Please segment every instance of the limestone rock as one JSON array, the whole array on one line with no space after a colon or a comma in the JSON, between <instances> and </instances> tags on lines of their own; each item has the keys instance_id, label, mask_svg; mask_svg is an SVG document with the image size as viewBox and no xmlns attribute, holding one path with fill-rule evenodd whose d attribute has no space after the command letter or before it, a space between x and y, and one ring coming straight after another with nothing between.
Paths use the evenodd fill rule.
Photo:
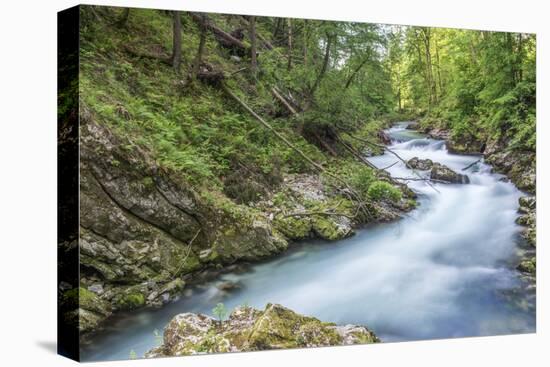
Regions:
<instances>
[{"instance_id":1,"label":"limestone rock","mask_svg":"<svg viewBox=\"0 0 550 367\"><path fill-rule=\"evenodd\" d=\"M430 173L430 178L436 180L443 181L447 183L468 184L470 181L467 175L460 174L455 172L446 166L435 162L437 163L433 163Z\"/></svg>"},{"instance_id":2,"label":"limestone rock","mask_svg":"<svg viewBox=\"0 0 550 367\"><path fill-rule=\"evenodd\" d=\"M263 311L248 307L241 307L234 310L227 321L220 322L206 315L200 314L186 313L178 315L172 319L165 329L164 334L163 344L147 353L145 357L175 356L209 353L252 351L269 349L296 348L373 343L380 341L372 332L363 326L352 325L338 326L332 323L322 322L315 318L301 315L278 304L268 304Z\"/></svg>"},{"instance_id":3,"label":"limestone rock","mask_svg":"<svg viewBox=\"0 0 550 367\"><path fill-rule=\"evenodd\" d=\"M421 159L417 157L413 157L407 162L409 167L412 167L413 169L424 170L429 170L431 169L433 165L433 161L429 159Z\"/></svg>"}]
</instances>

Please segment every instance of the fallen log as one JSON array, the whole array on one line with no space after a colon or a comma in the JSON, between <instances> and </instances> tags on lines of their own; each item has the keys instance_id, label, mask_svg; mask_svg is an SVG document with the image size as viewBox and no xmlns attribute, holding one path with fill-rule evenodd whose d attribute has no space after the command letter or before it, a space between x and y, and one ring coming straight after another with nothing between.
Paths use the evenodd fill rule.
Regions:
<instances>
[{"instance_id":1,"label":"fallen log","mask_svg":"<svg viewBox=\"0 0 550 367\"><path fill-rule=\"evenodd\" d=\"M291 115L295 115L298 113L297 112L288 102L276 89L277 88L273 87L271 89L272 93L286 108L291 114Z\"/></svg>"},{"instance_id":2,"label":"fallen log","mask_svg":"<svg viewBox=\"0 0 550 367\"><path fill-rule=\"evenodd\" d=\"M227 46L233 46L241 49L246 51L249 47L240 40L218 27L209 19L207 15L191 12L190 13L191 18L201 26L209 30L213 33L220 39L221 39L225 42Z\"/></svg>"},{"instance_id":3,"label":"fallen log","mask_svg":"<svg viewBox=\"0 0 550 367\"><path fill-rule=\"evenodd\" d=\"M343 185L351 197L358 205L358 210L362 210L367 218L374 218L374 216L367 207L361 197L351 186L348 182L335 174L328 171L321 165L310 158L302 151L298 148L275 129L229 89L223 82L220 86L225 93L235 101L258 121L262 125L275 135L280 140L299 155L314 168Z\"/></svg>"}]
</instances>

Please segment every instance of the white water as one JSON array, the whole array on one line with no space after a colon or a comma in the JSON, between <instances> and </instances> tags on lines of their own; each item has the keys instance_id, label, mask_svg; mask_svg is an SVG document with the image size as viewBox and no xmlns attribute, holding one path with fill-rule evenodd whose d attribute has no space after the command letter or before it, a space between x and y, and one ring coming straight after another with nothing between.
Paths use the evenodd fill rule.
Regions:
<instances>
[{"instance_id":1,"label":"white water","mask_svg":"<svg viewBox=\"0 0 550 367\"><path fill-rule=\"evenodd\" d=\"M153 334L155 328L160 331L175 314L183 312L210 313L215 304L221 300L229 308L246 303L261 309L269 302L282 304L298 312L341 324L350 323L368 325L384 342L439 338L535 332L534 285L522 279L514 267L520 242L518 225L514 224L520 193L511 183L499 181L503 176L491 174L489 166L480 163L464 172L460 171L480 157L452 155L447 152L444 142L428 139L408 130L402 124L388 130L394 141L390 148L404 158L428 158L446 165L458 172L467 173L472 181L467 185L451 185L435 184L436 190L422 181L411 182L409 186L419 194L420 207L404 219L391 224L377 225L359 231L354 237L334 243L316 241L299 245L280 257L254 266L245 274L226 274L219 280L196 291L194 295L156 310L146 310L119 316L105 332L97 335L83 351L83 360L126 359L131 349L140 355L157 344ZM240 281L242 289L220 300L215 284L224 280ZM387 167L398 160L395 156L387 153L369 160L379 167ZM394 177L417 177L400 162L388 169Z\"/></svg>"}]
</instances>

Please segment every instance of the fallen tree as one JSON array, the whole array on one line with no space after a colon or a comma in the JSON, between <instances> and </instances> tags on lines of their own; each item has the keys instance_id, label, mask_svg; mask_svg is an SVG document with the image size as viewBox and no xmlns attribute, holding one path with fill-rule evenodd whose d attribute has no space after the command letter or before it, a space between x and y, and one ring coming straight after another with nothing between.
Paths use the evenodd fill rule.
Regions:
<instances>
[{"instance_id":1,"label":"fallen tree","mask_svg":"<svg viewBox=\"0 0 550 367\"><path fill-rule=\"evenodd\" d=\"M217 39L223 46L228 47L236 47L246 52L249 48L247 45L237 38L218 27L213 23L207 15L193 12L189 12L191 18L201 26L211 31L215 35Z\"/></svg>"}]
</instances>

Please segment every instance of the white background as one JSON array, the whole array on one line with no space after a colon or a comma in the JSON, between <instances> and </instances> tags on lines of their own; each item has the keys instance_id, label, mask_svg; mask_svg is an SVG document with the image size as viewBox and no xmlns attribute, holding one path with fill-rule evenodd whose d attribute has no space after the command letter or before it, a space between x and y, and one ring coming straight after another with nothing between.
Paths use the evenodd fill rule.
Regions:
<instances>
[{"instance_id":1,"label":"white background","mask_svg":"<svg viewBox=\"0 0 550 367\"><path fill-rule=\"evenodd\" d=\"M55 355L56 327L56 12L77 3L73 1L56 0L38 1L11 0L2 2L0 25L0 196L0 364L7 366L21 365L38 366L67 366L75 363ZM544 225L548 206L547 172L549 99L550 45L549 11L544 0L500 1L464 0L446 1L396 0L355 1L350 0L324 1L273 0L268 2L256 0L161 0L91 1L87 3L269 15L483 29L534 32L538 34L538 107L538 292L537 335L494 337L284 351L248 353L94 364L98 366L207 366L211 365L240 366L383 365L462 366L548 366L550 345L549 269L548 232Z\"/></svg>"}]
</instances>

